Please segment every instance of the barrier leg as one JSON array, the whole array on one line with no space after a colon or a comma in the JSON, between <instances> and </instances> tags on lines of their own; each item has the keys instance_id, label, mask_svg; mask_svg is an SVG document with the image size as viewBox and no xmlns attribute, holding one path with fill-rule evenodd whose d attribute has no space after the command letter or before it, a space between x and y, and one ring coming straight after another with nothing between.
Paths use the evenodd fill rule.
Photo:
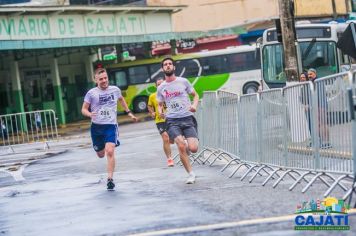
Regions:
<instances>
[{"instance_id":1,"label":"barrier leg","mask_svg":"<svg viewBox=\"0 0 356 236\"><path fill-rule=\"evenodd\" d=\"M349 175L343 175L339 177L329 188L324 194L324 197L326 197L330 195L330 194L339 182L343 179L348 178L353 179L353 177Z\"/></svg>"},{"instance_id":2,"label":"barrier leg","mask_svg":"<svg viewBox=\"0 0 356 236\"><path fill-rule=\"evenodd\" d=\"M246 163L240 163L235 169L229 176L229 178L232 178L239 169L241 166L246 165L244 166L249 166L250 168L250 165Z\"/></svg>"},{"instance_id":3,"label":"barrier leg","mask_svg":"<svg viewBox=\"0 0 356 236\"><path fill-rule=\"evenodd\" d=\"M269 180L273 177L274 173L275 175L277 171L282 170L279 168L277 169L276 169L272 172L270 174L262 184L262 186L265 186Z\"/></svg>"},{"instance_id":4,"label":"barrier leg","mask_svg":"<svg viewBox=\"0 0 356 236\"><path fill-rule=\"evenodd\" d=\"M235 158L231 160L220 170L221 172L225 171L225 169L233 162L237 162L235 163L239 164L238 160L239 161L241 160L239 158Z\"/></svg>"},{"instance_id":5,"label":"barrier leg","mask_svg":"<svg viewBox=\"0 0 356 236\"><path fill-rule=\"evenodd\" d=\"M258 175L261 170L264 170L268 175L269 173L265 170L263 169L266 168L270 168L270 167L266 165L262 165L256 172L249 180L250 184L254 179L257 175ZM260 176L262 176L261 173Z\"/></svg>"},{"instance_id":6,"label":"barrier leg","mask_svg":"<svg viewBox=\"0 0 356 236\"><path fill-rule=\"evenodd\" d=\"M294 172L300 175L301 175L300 173L294 170L290 170L292 169L285 171L280 177L273 185L273 188L275 188L283 179L287 174L295 180L298 179L296 178L290 173L293 172Z\"/></svg>"},{"instance_id":7,"label":"barrier leg","mask_svg":"<svg viewBox=\"0 0 356 236\"><path fill-rule=\"evenodd\" d=\"M216 156L218 152L219 154L220 150L215 150L215 151L210 153L207 158L203 161L203 165L204 164L209 160L212 155L215 155Z\"/></svg>"},{"instance_id":8,"label":"barrier leg","mask_svg":"<svg viewBox=\"0 0 356 236\"><path fill-rule=\"evenodd\" d=\"M290 187L289 189L291 192L302 179L308 183L308 182L304 177L309 174L314 174L310 171L306 172L299 177Z\"/></svg>"},{"instance_id":9,"label":"barrier leg","mask_svg":"<svg viewBox=\"0 0 356 236\"><path fill-rule=\"evenodd\" d=\"M221 160L220 156L224 155L228 155L231 159L231 156L228 154L224 152L221 152L221 153L217 155L217 156L210 164L211 167L215 162L217 159Z\"/></svg>"},{"instance_id":10,"label":"barrier leg","mask_svg":"<svg viewBox=\"0 0 356 236\"><path fill-rule=\"evenodd\" d=\"M328 177L334 181L335 183L336 179L336 178L331 175L327 173L324 173L324 175ZM344 185L339 182L336 182L338 186L339 185L344 191L347 191L347 189ZM321 180L329 187L332 185L327 182L327 181L320 177Z\"/></svg>"},{"instance_id":11,"label":"barrier leg","mask_svg":"<svg viewBox=\"0 0 356 236\"><path fill-rule=\"evenodd\" d=\"M244 178L253 170L257 167L259 166L257 165L252 165L245 173L240 179L242 182Z\"/></svg>"},{"instance_id":12,"label":"barrier leg","mask_svg":"<svg viewBox=\"0 0 356 236\"><path fill-rule=\"evenodd\" d=\"M302 189L302 193L305 193L309 188L316 180L318 178L324 174L322 173L317 173L319 174L315 175L313 179Z\"/></svg>"}]
</instances>

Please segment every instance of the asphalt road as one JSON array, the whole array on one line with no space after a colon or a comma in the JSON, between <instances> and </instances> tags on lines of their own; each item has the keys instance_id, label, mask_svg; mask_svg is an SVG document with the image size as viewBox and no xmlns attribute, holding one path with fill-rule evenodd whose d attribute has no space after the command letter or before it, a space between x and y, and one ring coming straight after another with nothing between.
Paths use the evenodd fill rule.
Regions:
<instances>
[{"instance_id":1,"label":"asphalt road","mask_svg":"<svg viewBox=\"0 0 356 236\"><path fill-rule=\"evenodd\" d=\"M124 125L120 129L121 145L116 152L117 158L115 178L116 191L110 192L106 191L106 160L96 158L95 154L91 147L88 132L53 144L50 150L51 154L42 158L45 152L40 149L29 146L19 148L17 154L0 155L2 163L11 163L0 168L0 235L128 235L132 234L153 235L302 235L307 232L295 231L293 214L297 204L304 200L321 198L327 187L317 182L306 194L301 194L302 184L293 191L287 191L292 182L288 178L275 189L271 187L273 181L264 187L260 186L264 179L259 177L252 183L238 180L244 172L240 172L231 179L227 177L232 169L220 172L223 163L216 163L213 167L195 164L194 168L197 175L197 182L191 186L184 183L187 175L180 165L170 168L166 166L160 138L153 122ZM356 235L356 216L352 213L349 217L351 231L344 232L324 231L307 233L313 235ZM21 173L17 171L4 171L12 162L20 166L25 163ZM331 194L335 197L341 197L344 192L338 189ZM31 155L37 157L30 160L25 158ZM176 149L172 146L175 154Z\"/></svg>"}]
</instances>

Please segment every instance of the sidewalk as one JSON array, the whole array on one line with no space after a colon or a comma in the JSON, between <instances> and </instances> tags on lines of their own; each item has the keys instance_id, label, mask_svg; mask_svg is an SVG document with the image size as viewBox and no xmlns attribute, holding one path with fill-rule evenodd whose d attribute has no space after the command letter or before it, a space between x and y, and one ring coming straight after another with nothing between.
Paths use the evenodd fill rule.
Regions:
<instances>
[{"instance_id":1,"label":"sidewalk","mask_svg":"<svg viewBox=\"0 0 356 236\"><path fill-rule=\"evenodd\" d=\"M83 120L70 123L67 124L63 127L58 126L58 135L61 137L66 137L72 135L78 134L89 131L90 125L90 119L86 118L83 119ZM120 125L129 124L134 122L129 116L125 115L119 115L117 118L119 126ZM152 120L148 113L137 113L139 114L134 115L138 118L138 122Z\"/></svg>"}]
</instances>

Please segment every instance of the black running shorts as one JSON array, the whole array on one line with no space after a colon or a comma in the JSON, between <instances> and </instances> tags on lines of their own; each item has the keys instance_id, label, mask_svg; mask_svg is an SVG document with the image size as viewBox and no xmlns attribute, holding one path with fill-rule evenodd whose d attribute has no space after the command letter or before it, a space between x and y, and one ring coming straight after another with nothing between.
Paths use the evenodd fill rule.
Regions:
<instances>
[{"instance_id":1,"label":"black running shorts","mask_svg":"<svg viewBox=\"0 0 356 236\"><path fill-rule=\"evenodd\" d=\"M159 122L161 123L156 123L157 128L160 134L161 134L167 131L167 126L166 122Z\"/></svg>"},{"instance_id":2,"label":"black running shorts","mask_svg":"<svg viewBox=\"0 0 356 236\"><path fill-rule=\"evenodd\" d=\"M166 119L167 127L167 131L171 140L174 140L177 136L181 135L185 137L186 138L198 138L197 129L197 124L196 120L194 116L187 116L189 117L175 118L168 118Z\"/></svg>"}]
</instances>

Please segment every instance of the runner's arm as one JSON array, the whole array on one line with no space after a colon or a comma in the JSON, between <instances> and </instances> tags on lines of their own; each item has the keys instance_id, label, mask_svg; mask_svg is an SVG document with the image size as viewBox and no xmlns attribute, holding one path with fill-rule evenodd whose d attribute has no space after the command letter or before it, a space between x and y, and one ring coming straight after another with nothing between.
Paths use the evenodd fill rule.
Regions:
<instances>
[{"instance_id":1,"label":"runner's arm","mask_svg":"<svg viewBox=\"0 0 356 236\"><path fill-rule=\"evenodd\" d=\"M191 94L193 97L193 102L190 108L191 113L192 112L195 112L197 108L199 100L199 96L197 92L194 90L193 90Z\"/></svg>"},{"instance_id":2,"label":"runner's arm","mask_svg":"<svg viewBox=\"0 0 356 236\"><path fill-rule=\"evenodd\" d=\"M83 115L83 116L87 117L92 118L93 114L94 116L95 114L94 112L90 112L89 110L90 104L86 102L84 102L82 106L81 112Z\"/></svg>"},{"instance_id":3,"label":"runner's arm","mask_svg":"<svg viewBox=\"0 0 356 236\"><path fill-rule=\"evenodd\" d=\"M153 106L149 105L147 106L148 110L149 113L152 118L155 118L155 112Z\"/></svg>"},{"instance_id":4,"label":"runner's arm","mask_svg":"<svg viewBox=\"0 0 356 236\"><path fill-rule=\"evenodd\" d=\"M164 118L165 116L164 111L163 113L164 109L163 104L165 103L162 102L158 102L158 113L161 118Z\"/></svg>"},{"instance_id":5,"label":"runner's arm","mask_svg":"<svg viewBox=\"0 0 356 236\"><path fill-rule=\"evenodd\" d=\"M137 117L133 115L133 114L128 107L128 106L124 98L125 97L120 97L119 100L120 104L121 104L125 111L128 115L129 116L135 121L139 120L138 119Z\"/></svg>"},{"instance_id":6,"label":"runner's arm","mask_svg":"<svg viewBox=\"0 0 356 236\"><path fill-rule=\"evenodd\" d=\"M153 101L154 97L153 99L152 93L149 97L147 105L149 115L153 118L155 118L155 109Z\"/></svg>"}]
</instances>

